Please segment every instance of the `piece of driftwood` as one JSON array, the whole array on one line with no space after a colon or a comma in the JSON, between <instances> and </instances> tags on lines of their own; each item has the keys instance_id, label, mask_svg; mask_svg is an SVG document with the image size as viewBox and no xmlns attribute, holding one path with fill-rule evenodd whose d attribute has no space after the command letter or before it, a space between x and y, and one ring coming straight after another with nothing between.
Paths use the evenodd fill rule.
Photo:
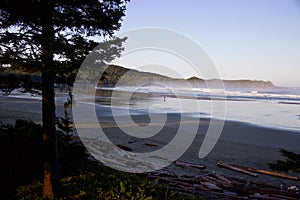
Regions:
<instances>
[{"instance_id":1,"label":"piece of driftwood","mask_svg":"<svg viewBox=\"0 0 300 200\"><path fill-rule=\"evenodd\" d=\"M122 149L126 151L131 151L133 150L129 147L119 144L115 145Z\"/></svg>"},{"instance_id":2,"label":"piece of driftwood","mask_svg":"<svg viewBox=\"0 0 300 200\"><path fill-rule=\"evenodd\" d=\"M131 140L127 142L130 144L132 144L138 141L135 140Z\"/></svg>"},{"instance_id":3,"label":"piece of driftwood","mask_svg":"<svg viewBox=\"0 0 300 200\"><path fill-rule=\"evenodd\" d=\"M247 171L261 174L268 175L276 177L284 178L286 179L298 181L300 180L300 177L287 175L279 173L268 171L266 170L256 169L248 167L241 166L235 165L231 165L233 166Z\"/></svg>"},{"instance_id":4,"label":"piece of driftwood","mask_svg":"<svg viewBox=\"0 0 300 200\"><path fill-rule=\"evenodd\" d=\"M218 180L225 184L232 184L233 182L233 181L226 177L222 175L218 174L215 172L211 172L209 175L209 176L214 177Z\"/></svg>"},{"instance_id":5,"label":"piece of driftwood","mask_svg":"<svg viewBox=\"0 0 300 200\"><path fill-rule=\"evenodd\" d=\"M144 143L144 145L154 147L158 146L157 145L152 143Z\"/></svg>"},{"instance_id":6,"label":"piece of driftwood","mask_svg":"<svg viewBox=\"0 0 300 200\"><path fill-rule=\"evenodd\" d=\"M283 195L273 194L269 195L272 197L276 197L280 199L291 200L295 199L296 195L295 197L289 197L285 195L286 196Z\"/></svg>"},{"instance_id":7,"label":"piece of driftwood","mask_svg":"<svg viewBox=\"0 0 300 200\"><path fill-rule=\"evenodd\" d=\"M205 165L193 164L184 162L176 161L174 163L175 165L180 167L183 168L193 168L202 170L206 169L206 166Z\"/></svg>"},{"instance_id":8,"label":"piece of driftwood","mask_svg":"<svg viewBox=\"0 0 300 200\"><path fill-rule=\"evenodd\" d=\"M266 200L283 200L281 198L273 197L272 197L268 195L265 195L256 194L252 195L247 196L251 198L251 199Z\"/></svg>"},{"instance_id":9,"label":"piece of driftwood","mask_svg":"<svg viewBox=\"0 0 300 200\"><path fill-rule=\"evenodd\" d=\"M289 200L293 200L296 198L285 196L287 195L283 196L285 195L270 194L271 197L273 197L281 199Z\"/></svg>"},{"instance_id":10,"label":"piece of driftwood","mask_svg":"<svg viewBox=\"0 0 300 200\"><path fill-rule=\"evenodd\" d=\"M224 163L221 161L220 160L217 164L218 167L229 169L234 171L242 173L248 175L255 177L258 177L258 174L251 172L248 171L240 168L236 167L235 166Z\"/></svg>"},{"instance_id":11,"label":"piece of driftwood","mask_svg":"<svg viewBox=\"0 0 300 200\"><path fill-rule=\"evenodd\" d=\"M151 175L161 177L177 177L177 175L175 173L164 168L163 169L152 172Z\"/></svg>"},{"instance_id":12,"label":"piece of driftwood","mask_svg":"<svg viewBox=\"0 0 300 200\"><path fill-rule=\"evenodd\" d=\"M173 183L171 184L179 186L183 186L187 187L192 185L190 184L192 183L186 182L183 180L179 178L175 178L163 177L159 177L159 180L167 183Z\"/></svg>"},{"instance_id":13,"label":"piece of driftwood","mask_svg":"<svg viewBox=\"0 0 300 200\"><path fill-rule=\"evenodd\" d=\"M203 186L210 190L215 191L222 192L223 191L222 188L221 188L214 184L209 182L204 182L200 184L204 185Z\"/></svg>"}]
</instances>

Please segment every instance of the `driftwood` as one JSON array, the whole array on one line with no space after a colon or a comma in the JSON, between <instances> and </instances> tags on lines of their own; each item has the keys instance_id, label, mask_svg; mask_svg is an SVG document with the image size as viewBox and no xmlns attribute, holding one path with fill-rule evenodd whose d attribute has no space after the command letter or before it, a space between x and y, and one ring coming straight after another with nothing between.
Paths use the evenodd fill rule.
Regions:
<instances>
[{"instance_id":1,"label":"driftwood","mask_svg":"<svg viewBox=\"0 0 300 200\"><path fill-rule=\"evenodd\" d=\"M251 198L251 199L266 200L283 200L281 198L273 197L272 197L268 195L265 195L256 194L252 195L247 196Z\"/></svg>"},{"instance_id":2,"label":"driftwood","mask_svg":"<svg viewBox=\"0 0 300 200\"><path fill-rule=\"evenodd\" d=\"M126 151L131 151L133 150L129 147L119 144L115 145L122 149Z\"/></svg>"},{"instance_id":3,"label":"driftwood","mask_svg":"<svg viewBox=\"0 0 300 200\"><path fill-rule=\"evenodd\" d=\"M286 190L282 190L280 187L265 183L259 183L247 180L241 178L231 177L219 174L215 172L211 172L201 175L195 177L183 175L179 176L173 173L174 172L168 173L167 172L168 176L162 176L169 170L165 169L164 170L153 173L148 174L148 178L152 179L155 183L160 184L166 184L173 190L196 196L200 196L204 197L204 199L208 198L219 199L251 199L274 200L285 199L289 200L293 200L300 199L300 195L295 193L289 192Z\"/></svg>"},{"instance_id":4,"label":"driftwood","mask_svg":"<svg viewBox=\"0 0 300 200\"><path fill-rule=\"evenodd\" d=\"M233 165L226 164L221 161L220 161L216 164L220 167L225 168L242 173L252 176L257 177L259 172L259 174L262 174L287 179L296 181L300 181L300 177L288 175L283 174L269 171L265 170L257 169L243 166Z\"/></svg>"},{"instance_id":5,"label":"driftwood","mask_svg":"<svg viewBox=\"0 0 300 200\"><path fill-rule=\"evenodd\" d=\"M144 145L149 146L156 147L157 145L156 144L148 143L144 143Z\"/></svg>"},{"instance_id":6,"label":"driftwood","mask_svg":"<svg viewBox=\"0 0 300 200\"><path fill-rule=\"evenodd\" d=\"M216 179L221 181L225 184L231 184L234 182L232 180L226 177L216 173L217 172L211 172L210 175L212 177L216 178Z\"/></svg>"},{"instance_id":7,"label":"driftwood","mask_svg":"<svg viewBox=\"0 0 300 200\"><path fill-rule=\"evenodd\" d=\"M208 182L204 182L200 184L204 185L203 186L210 190L215 191L222 192L223 190L223 189L219 187L215 184Z\"/></svg>"},{"instance_id":8,"label":"driftwood","mask_svg":"<svg viewBox=\"0 0 300 200\"><path fill-rule=\"evenodd\" d=\"M206 169L206 166L204 165L194 164L188 163L177 161L174 162L175 165L180 167L183 168L193 168L202 170Z\"/></svg>"},{"instance_id":9,"label":"driftwood","mask_svg":"<svg viewBox=\"0 0 300 200\"><path fill-rule=\"evenodd\" d=\"M138 141L135 140L131 140L127 142L130 144L132 144Z\"/></svg>"},{"instance_id":10,"label":"driftwood","mask_svg":"<svg viewBox=\"0 0 300 200\"><path fill-rule=\"evenodd\" d=\"M224 163L221 161L220 160L217 164L218 167L229 169L234 171L242 173L248 175L256 177L258 177L258 174L251 172L248 171L235 166Z\"/></svg>"},{"instance_id":11,"label":"driftwood","mask_svg":"<svg viewBox=\"0 0 300 200\"><path fill-rule=\"evenodd\" d=\"M155 171L155 172L150 173L150 175L160 177L177 177L177 175L175 173L163 168L163 169Z\"/></svg>"},{"instance_id":12,"label":"driftwood","mask_svg":"<svg viewBox=\"0 0 300 200\"><path fill-rule=\"evenodd\" d=\"M248 167L233 165L233 166L250 172L259 173L261 174L273 176L287 179L291 180L300 181L300 177L287 175L279 173L268 171L266 170L256 169Z\"/></svg>"}]
</instances>

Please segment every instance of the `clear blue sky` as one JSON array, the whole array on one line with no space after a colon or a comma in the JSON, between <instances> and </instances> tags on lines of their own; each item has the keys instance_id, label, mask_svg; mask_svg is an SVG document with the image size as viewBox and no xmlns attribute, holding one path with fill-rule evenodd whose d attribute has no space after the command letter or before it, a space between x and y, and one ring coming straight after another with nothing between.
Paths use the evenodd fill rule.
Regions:
<instances>
[{"instance_id":1,"label":"clear blue sky","mask_svg":"<svg viewBox=\"0 0 300 200\"><path fill-rule=\"evenodd\" d=\"M123 20L121 32L144 27L152 27L165 28L177 31L191 38L201 46L208 54L220 73L222 78L227 79L245 79L268 80L279 86L300 86L300 0L186 0L182 1L172 0L132 0L128 5L125 18Z\"/></svg>"}]
</instances>

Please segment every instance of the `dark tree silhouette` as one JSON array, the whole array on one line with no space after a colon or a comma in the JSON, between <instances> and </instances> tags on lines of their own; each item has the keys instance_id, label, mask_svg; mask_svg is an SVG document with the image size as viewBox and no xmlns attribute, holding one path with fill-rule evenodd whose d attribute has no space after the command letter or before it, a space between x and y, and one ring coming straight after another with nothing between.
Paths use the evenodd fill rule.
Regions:
<instances>
[{"instance_id":1,"label":"dark tree silhouette","mask_svg":"<svg viewBox=\"0 0 300 200\"><path fill-rule=\"evenodd\" d=\"M73 70L80 65L83 60L97 44L90 36L110 36L121 27L121 19L125 14L126 4L129 0L0 0L0 46L1 60L7 62L15 66L21 66L32 72L41 71L42 77L42 102L44 167L44 182L43 193L44 197L52 198L59 197L60 193L58 170L57 147L57 142L55 126L54 77L60 67L64 72ZM120 44L122 40L112 43L107 43L117 50L113 53L118 53L121 48ZM110 59L114 56L112 55L106 59Z\"/></svg>"},{"instance_id":2,"label":"dark tree silhouette","mask_svg":"<svg viewBox=\"0 0 300 200\"><path fill-rule=\"evenodd\" d=\"M279 171L290 172L288 171L298 172L296 173L300 172L300 154L294 153L294 152L283 149L280 149L281 156L282 155L285 159L285 161L279 160L275 162L277 163L268 163L269 167L273 170Z\"/></svg>"}]
</instances>

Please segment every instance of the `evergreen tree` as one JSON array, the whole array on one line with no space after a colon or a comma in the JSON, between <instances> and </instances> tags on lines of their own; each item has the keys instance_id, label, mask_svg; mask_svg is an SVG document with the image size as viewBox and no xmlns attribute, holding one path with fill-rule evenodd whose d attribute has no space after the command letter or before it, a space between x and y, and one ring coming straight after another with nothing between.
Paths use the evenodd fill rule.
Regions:
<instances>
[{"instance_id":1,"label":"evergreen tree","mask_svg":"<svg viewBox=\"0 0 300 200\"><path fill-rule=\"evenodd\" d=\"M43 193L44 197L53 198L59 197L60 193L58 170L57 143L55 124L54 77L60 68L64 72L71 71L79 67L83 60L97 44L92 38L92 36L112 36L114 32L120 28L122 18L125 14L126 4L129 0L0 0L0 63L9 61L10 64L24 67L28 70L33 72L40 71L42 75L42 110L43 134L44 180ZM100 55L102 51L95 51L103 61L109 61L119 54L121 50L122 39L117 39L114 43L108 43L109 53L104 58Z\"/></svg>"}]
</instances>

